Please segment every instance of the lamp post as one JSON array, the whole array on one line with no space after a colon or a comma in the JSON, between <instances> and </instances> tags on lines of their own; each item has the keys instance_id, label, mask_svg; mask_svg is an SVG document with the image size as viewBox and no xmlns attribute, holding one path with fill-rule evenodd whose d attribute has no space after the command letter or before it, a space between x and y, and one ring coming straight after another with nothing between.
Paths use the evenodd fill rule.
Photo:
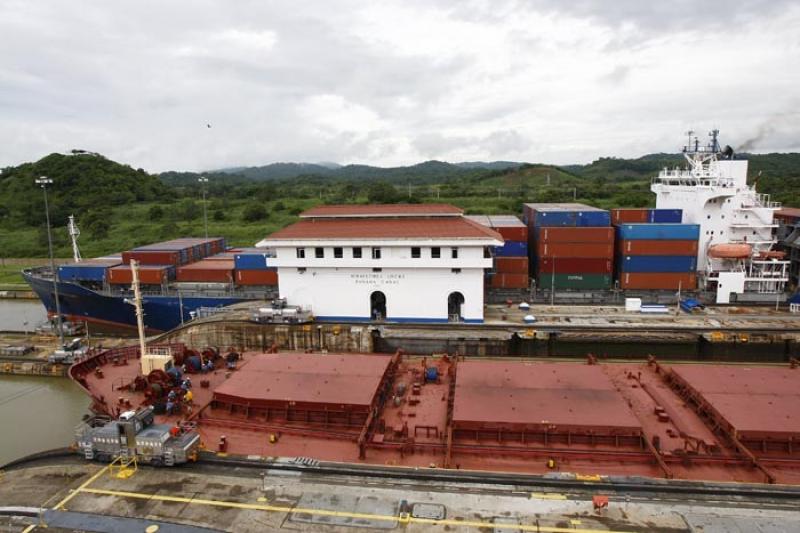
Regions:
<instances>
[{"instance_id":1,"label":"lamp post","mask_svg":"<svg viewBox=\"0 0 800 533\"><path fill-rule=\"evenodd\" d=\"M48 199L46 186L52 184L53 180L45 176L35 179L36 184L40 185L43 190L44 196L46 219L46 226L47 232L50 263L52 274L54 295L56 311L56 324L60 345L64 346L63 329L58 289L58 272L55 266L53 251Z\"/></svg>"},{"instance_id":2,"label":"lamp post","mask_svg":"<svg viewBox=\"0 0 800 533\"><path fill-rule=\"evenodd\" d=\"M198 178L198 182L201 184L203 203L203 211L205 234L205 238L208 239L208 224L207 220L206 197L206 185L209 181L208 178L203 176L203 177Z\"/></svg>"}]
</instances>

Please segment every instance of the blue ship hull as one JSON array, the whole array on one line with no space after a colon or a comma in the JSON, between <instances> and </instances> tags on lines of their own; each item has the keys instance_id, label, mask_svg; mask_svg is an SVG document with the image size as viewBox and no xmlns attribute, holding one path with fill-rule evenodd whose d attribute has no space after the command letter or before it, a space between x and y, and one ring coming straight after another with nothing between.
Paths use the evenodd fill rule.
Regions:
<instances>
[{"instance_id":1,"label":"blue ship hull","mask_svg":"<svg viewBox=\"0 0 800 533\"><path fill-rule=\"evenodd\" d=\"M60 308L62 316L75 323L91 323L93 331L103 330L116 332L136 330L137 325L134 306L125 302L124 296L114 296L104 295L75 283L60 281L58 287ZM191 319L190 313L201 307L220 307L250 300L246 298L206 296L184 296L180 299L176 296L148 295L143 297L144 323L148 334L168 331ZM26 271L22 275L42 302L51 316L56 316L56 310L52 279L37 276Z\"/></svg>"}]
</instances>

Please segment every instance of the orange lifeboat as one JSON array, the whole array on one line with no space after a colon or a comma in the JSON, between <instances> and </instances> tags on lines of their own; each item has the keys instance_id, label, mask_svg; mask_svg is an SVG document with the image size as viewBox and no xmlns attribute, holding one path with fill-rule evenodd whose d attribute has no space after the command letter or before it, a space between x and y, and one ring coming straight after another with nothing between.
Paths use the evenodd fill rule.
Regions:
<instances>
[{"instance_id":1,"label":"orange lifeboat","mask_svg":"<svg viewBox=\"0 0 800 533\"><path fill-rule=\"evenodd\" d=\"M710 257L724 259L738 259L751 257L752 249L751 245L747 244L717 244L711 246L708 253Z\"/></svg>"},{"instance_id":2,"label":"orange lifeboat","mask_svg":"<svg viewBox=\"0 0 800 533\"><path fill-rule=\"evenodd\" d=\"M783 251L774 250L770 251L762 251L757 254L760 259L784 259L787 253Z\"/></svg>"}]
</instances>

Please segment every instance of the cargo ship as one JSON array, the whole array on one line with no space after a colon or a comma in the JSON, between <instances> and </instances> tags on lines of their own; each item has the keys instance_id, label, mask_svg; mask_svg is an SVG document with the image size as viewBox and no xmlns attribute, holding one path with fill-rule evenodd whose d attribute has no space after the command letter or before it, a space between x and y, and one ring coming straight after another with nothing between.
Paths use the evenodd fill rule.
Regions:
<instances>
[{"instance_id":1,"label":"cargo ship","mask_svg":"<svg viewBox=\"0 0 800 533\"><path fill-rule=\"evenodd\" d=\"M146 346L142 345L96 352L70 368L70 376L92 398L92 411L108 419L125 413L153 409L156 423L201 437L201 449L224 456L240 456L252 461L273 460L310 464L319 461L387 466L523 473L601 481L618 477L800 485L800 420L796 412L799 370L790 364L774 365L664 364L654 359L609 364L588 356L585 363L483 358L473 359L453 354L432 355L279 352L275 345L264 352L242 352L234 348L196 350L180 344Z\"/></svg>"},{"instance_id":2,"label":"cargo ship","mask_svg":"<svg viewBox=\"0 0 800 533\"><path fill-rule=\"evenodd\" d=\"M57 314L55 296L57 290L62 318L74 324L86 324L91 331L116 333L135 332L136 316L130 301L132 297L130 260L138 260L140 281L142 285L145 327L148 334L170 330L210 309L226 306L245 301L274 299L277 293L277 275L274 268L267 265L269 250L226 248L224 238L185 238L142 246L118 255L82 260L77 252L73 262L57 266L57 277L54 285L52 268L44 267L23 270L23 276L45 306L51 318Z\"/></svg>"}]
</instances>

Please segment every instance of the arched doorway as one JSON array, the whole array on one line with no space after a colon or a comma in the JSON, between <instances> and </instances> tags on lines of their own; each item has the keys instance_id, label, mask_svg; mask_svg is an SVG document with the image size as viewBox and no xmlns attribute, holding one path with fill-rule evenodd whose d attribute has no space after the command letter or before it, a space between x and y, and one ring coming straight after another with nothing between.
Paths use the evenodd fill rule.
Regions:
<instances>
[{"instance_id":1,"label":"arched doorway","mask_svg":"<svg viewBox=\"0 0 800 533\"><path fill-rule=\"evenodd\" d=\"M386 297L384 293L380 291L373 291L370 296L370 316L372 320L382 320L386 318Z\"/></svg>"},{"instance_id":2,"label":"arched doorway","mask_svg":"<svg viewBox=\"0 0 800 533\"><path fill-rule=\"evenodd\" d=\"M448 320L451 322L459 322L463 320L462 313L462 309L465 299L462 293L458 292L449 293L448 300Z\"/></svg>"}]
</instances>

